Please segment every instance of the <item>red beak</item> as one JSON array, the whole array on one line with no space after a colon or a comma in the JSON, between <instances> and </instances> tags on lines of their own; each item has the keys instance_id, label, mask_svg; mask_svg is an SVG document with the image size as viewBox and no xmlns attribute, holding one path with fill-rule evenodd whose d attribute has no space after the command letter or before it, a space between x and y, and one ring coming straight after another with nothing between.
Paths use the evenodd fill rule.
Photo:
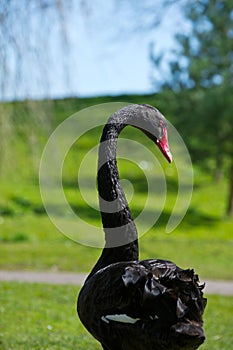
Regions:
<instances>
[{"instance_id":1,"label":"red beak","mask_svg":"<svg viewBox=\"0 0 233 350\"><path fill-rule=\"evenodd\" d=\"M167 136L167 131L165 127L164 126L163 132L164 130L163 138L161 139L157 139L157 144L159 148L170 164L172 161L172 156L169 148Z\"/></svg>"}]
</instances>

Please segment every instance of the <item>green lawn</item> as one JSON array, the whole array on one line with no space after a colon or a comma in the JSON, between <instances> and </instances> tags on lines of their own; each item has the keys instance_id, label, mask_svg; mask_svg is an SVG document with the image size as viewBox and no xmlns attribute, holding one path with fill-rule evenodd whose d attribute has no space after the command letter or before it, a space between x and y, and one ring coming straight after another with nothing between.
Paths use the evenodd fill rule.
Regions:
<instances>
[{"instance_id":1,"label":"green lawn","mask_svg":"<svg viewBox=\"0 0 233 350\"><path fill-rule=\"evenodd\" d=\"M202 279L208 278L215 279L233 279L233 261L232 257L233 245L233 220L222 218L223 208L222 202L225 195L225 183L213 184L209 178L206 186L206 178L203 174L199 179L199 185L195 187L190 208L182 222L170 235L165 233L166 224L170 213L170 203L174 201L174 195L172 191L168 196L164 211L160 218L151 230L140 238L140 254L142 259L157 257L172 260L182 267L194 267ZM38 186L34 184L23 184L19 187L1 184L2 191L1 206L2 214L0 218L0 238L1 244L0 269L18 270L22 269L31 270L56 270L82 272L88 272L100 254L100 249L78 244L66 237L52 224L44 210L40 197ZM89 208L81 199L76 188L66 188L67 197L78 214L85 220L100 227L100 217L98 212ZM138 192L136 187L134 198L130 204L135 214L140 210L140 203L144 203L146 192ZM148 210L153 212L153 203ZM87 230L84 225L83 234ZM93 192L93 197L97 194Z\"/></svg>"},{"instance_id":2,"label":"green lawn","mask_svg":"<svg viewBox=\"0 0 233 350\"><path fill-rule=\"evenodd\" d=\"M155 96L122 96L117 98L110 97L91 99L72 99L61 101L51 101L9 104L4 107L6 125L1 139L0 186L0 269L13 270L25 270L89 272L100 254L100 249L79 244L63 235L48 218L42 203L38 182L38 172L41 155L49 135L60 122L78 110L97 103L122 101L155 104ZM227 188L227 183L224 177L216 184L212 175L194 168L195 184L191 203L188 211L181 224L170 234L165 233L166 226L176 199L177 187L177 175L175 165L169 165L162 161L162 168L166 176L168 192L162 215L150 231L140 238L140 255L142 259L157 257L172 260L183 268L192 267L199 275L201 280L210 279L233 279L233 220L224 217ZM37 349L60 350L64 349L95 350L101 349L97 342L87 333L80 323L76 315L75 305L79 289L73 286L54 286L39 284L13 283L0 283L0 349L5 350ZM64 162L63 175L64 191L68 202L73 209L83 220L97 227L101 227L99 212L86 203L77 189L77 170L88 151L98 143L101 130L97 127L73 145ZM204 350L229 350L232 346L233 297L209 296L205 315L206 343L200 348ZM142 171L138 166L119 159L120 176L130 181L134 189L133 197L129 203L135 217L139 214L146 202L147 194L147 183ZM90 164L83 168L87 184L85 192L90 204L96 204L96 189L89 186L89 175L96 172L96 160L91 158ZM143 134L129 128L123 132L123 137L134 138L158 156L152 143L147 141ZM153 197L147 208L148 214L156 214L159 203L164 199L159 191ZM64 220L69 220L64 209L56 204L56 198L51 195L51 203L58 217ZM90 233L85 224L76 232L72 232L73 238L82 233L84 237ZM156 170L152 178L153 186L159 189ZM125 189L129 199L131 189L126 182Z\"/></svg>"},{"instance_id":3,"label":"green lawn","mask_svg":"<svg viewBox=\"0 0 233 350\"><path fill-rule=\"evenodd\" d=\"M34 350L61 350L65 349L94 350L102 349L99 345L87 332L81 324L76 314L76 301L79 288L72 286L63 286L38 284L16 283L7 283L5 282L0 284L0 321L1 325L0 338L0 348L3 350L23 350L27 349ZM208 302L205 314L205 329L207 341L199 348L203 350L229 350L232 345L233 297L208 296Z\"/></svg>"},{"instance_id":4,"label":"green lawn","mask_svg":"<svg viewBox=\"0 0 233 350\"><path fill-rule=\"evenodd\" d=\"M0 287L0 298L1 302L0 313L1 324L0 339L0 348L3 350L20 350L31 349L43 350L47 349L52 350L73 349L94 350L101 349L98 345L83 328L76 314L75 305L77 297L78 288L67 286L66 287L35 284L6 283L2 283Z\"/></svg>"},{"instance_id":5,"label":"green lawn","mask_svg":"<svg viewBox=\"0 0 233 350\"><path fill-rule=\"evenodd\" d=\"M84 272L88 272L94 264L100 253L99 249L76 243L66 237L51 223L42 204L38 182L38 173L40 158L50 132L69 115L82 108L104 102L128 101L155 104L154 96L122 96L117 98L75 99L60 101L46 101L42 103L31 102L28 107L23 103L15 103L13 124L10 124L10 118L6 119L9 123L7 129L10 133L4 141L6 145L1 154L1 158L0 179L0 269L50 270ZM194 189L191 203L188 211L181 224L170 234L165 233L166 226L176 199L178 186L176 168L174 163L170 165L163 159L161 165L166 178L168 191L162 215L150 231L140 238L140 254L142 259L159 257L172 260L182 267L193 267L199 274L201 278L224 279L233 279L233 219L226 219L224 215L227 192L227 183L224 177L216 184L212 175L194 168ZM85 194L89 201L87 205L77 188L77 172L85 156L99 141L101 129L97 128L82 136L71 148L65 159L62 179L66 198L72 208L83 220L97 227L101 227L99 212L91 208L91 204L97 204L96 188L89 186L89 177L95 180L96 160L92 157L83 170L86 181ZM145 176L140 166L119 159L120 176L130 181L134 189L133 197L129 204L135 217L143 210L147 197L147 184ZM122 137L135 139L151 151L160 159L159 153L152 143L140 132L131 128L125 128ZM153 193L147 209L148 215L156 215L159 204L163 199L163 193ZM56 212L57 217L69 221L65 210L56 203L56 197L51 196L51 204ZM76 232L72 232L73 238L82 233L83 238L91 233L84 223ZM153 188L159 188L157 168L151 176ZM124 188L130 199L130 186ZM12 113L10 104L5 107Z\"/></svg>"}]
</instances>

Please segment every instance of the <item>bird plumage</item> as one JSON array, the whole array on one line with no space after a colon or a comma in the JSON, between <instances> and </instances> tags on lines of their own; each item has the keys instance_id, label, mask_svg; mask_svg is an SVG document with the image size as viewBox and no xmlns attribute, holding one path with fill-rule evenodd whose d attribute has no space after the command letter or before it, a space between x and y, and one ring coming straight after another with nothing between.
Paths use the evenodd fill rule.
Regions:
<instances>
[{"instance_id":1,"label":"bird plumage","mask_svg":"<svg viewBox=\"0 0 233 350\"><path fill-rule=\"evenodd\" d=\"M192 270L182 270L171 262L156 259L150 260L115 263L100 270L91 278L87 282L86 287L80 293L79 311L83 323L93 336L106 346L106 349L130 350L159 349L194 349L203 342L204 338L202 327L202 316L206 302L202 295L203 286L198 284L198 278ZM86 293L87 289L93 292Z\"/></svg>"},{"instance_id":2,"label":"bird plumage","mask_svg":"<svg viewBox=\"0 0 233 350\"><path fill-rule=\"evenodd\" d=\"M104 350L182 350L195 350L205 340L202 317L206 303L202 293L203 285L199 284L198 276L190 269L183 270L170 261L155 259L138 261L138 246L137 231L119 180L116 158L117 136L126 125L131 125L140 129L157 144L166 157L170 162L171 158L166 137L166 120L157 109L147 105L131 105L122 109L111 116L103 131L99 151L98 182L99 199L106 244L99 259L86 280L80 292L78 300L78 313L82 322L89 332L101 343Z\"/></svg>"}]
</instances>

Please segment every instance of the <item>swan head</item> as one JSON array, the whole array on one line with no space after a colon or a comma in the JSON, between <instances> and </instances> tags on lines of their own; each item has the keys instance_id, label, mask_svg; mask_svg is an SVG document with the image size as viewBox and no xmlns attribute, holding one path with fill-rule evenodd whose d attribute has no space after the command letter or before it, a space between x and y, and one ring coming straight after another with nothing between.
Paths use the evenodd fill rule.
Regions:
<instances>
[{"instance_id":1,"label":"swan head","mask_svg":"<svg viewBox=\"0 0 233 350\"><path fill-rule=\"evenodd\" d=\"M156 144L169 163L173 162L172 161L172 156L169 148L167 131L168 123L164 116L160 112L159 110L152 106L145 104L133 104L124 107L113 114L109 119L104 129L101 139L105 141L111 139L117 140L117 138L122 129L128 125L136 128L140 130Z\"/></svg>"},{"instance_id":2,"label":"swan head","mask_svg":"<svg viewBox=\"0 0 233 350\"><path fill-rule=\"evenodd\" d=\"M158 109L149 105L140 105L144 108L145 108L146 116L148 117L144 117L145 127L146 128L142 128L142 130L158 147L162 153L168 161L170 164L172 161L172 155L169 147L168 140L167 126L168 126L167 120L165 118L160 112Z\"/></svg>"}]
</instances>

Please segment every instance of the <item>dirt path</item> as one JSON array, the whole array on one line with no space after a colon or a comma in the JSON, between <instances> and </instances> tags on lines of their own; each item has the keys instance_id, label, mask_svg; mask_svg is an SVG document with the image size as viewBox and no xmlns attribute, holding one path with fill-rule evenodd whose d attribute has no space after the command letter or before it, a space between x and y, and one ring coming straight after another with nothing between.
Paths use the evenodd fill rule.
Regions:
<instances>
[{"instance_id":1,"label":"dirt path","mask_svg":"<svg viewBox=\"0 0 233 350\"><path fill-rule=\"evenodd\" d=\"M54 273L56 272L51 272L17 271L10 271L0 270L0 281L13 281L33 283L59 284L63 285L64 284L82 285L87 275L85 274L80 274L64 272Z\"/></svg>"},{"instance_id":2,"label":"dirt path","mask_svg":"<svg viewBox=\"0 0 233 350\"><path fill-rule=\"evenodd\" d=\"M0 270L0 281L14 281L32 283L60 284L67 285L65 284L82 285L86 277L86 274L81 274L62 272L57 273L53 272L46 272L12 271L8 271ZM221 281L205 280L206 285L204 291L207 294L232 295L233 295L233 281Z\"/></svg>"}]
</instances>

